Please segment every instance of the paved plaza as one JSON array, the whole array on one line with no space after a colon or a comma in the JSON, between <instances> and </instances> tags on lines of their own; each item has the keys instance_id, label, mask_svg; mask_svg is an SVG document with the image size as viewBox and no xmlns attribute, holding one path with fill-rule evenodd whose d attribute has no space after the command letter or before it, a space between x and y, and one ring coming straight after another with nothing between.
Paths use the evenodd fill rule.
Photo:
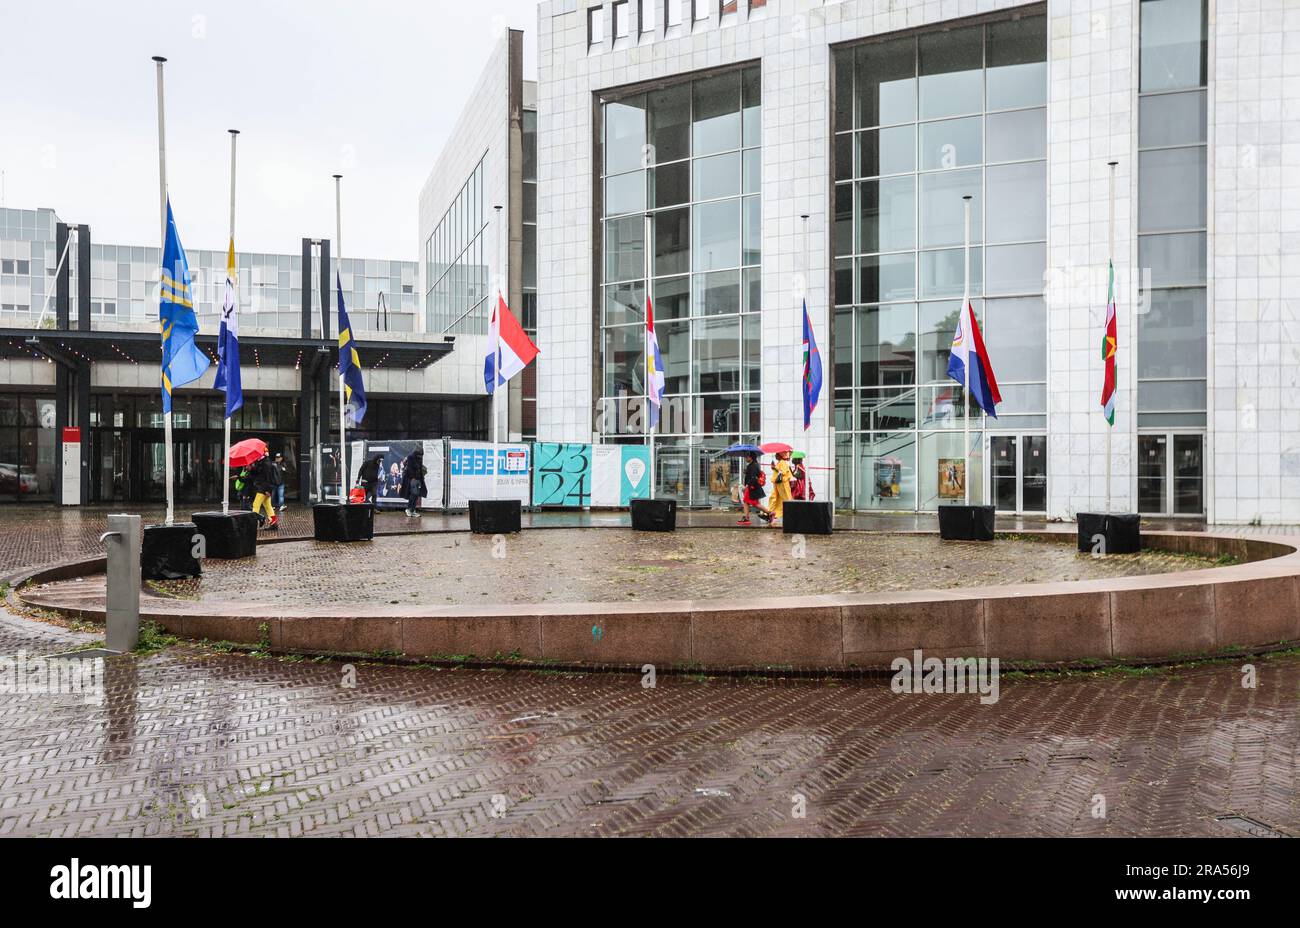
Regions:
<instances>
[{"instance_id":1,"label":"paved plaza","mask_svg":"<svg viewBox=\"0 0 1300 928\"><path fill-rule=\"evenodd\" d=\"M652 689L632 674L455 670L243 655L176 643L155 653L108 660L103 701L24 694L0 695L0 835L1244 835L1216 819L1241 815L1285 833L1300 834L1300 655L1253 658L1258 686L1243 688L1242 659L1168 669L1002 678L999 701L983 706L976 694L906 695L892 693L887 678L804 680L659 675ZM0 522L3 571L95 554L104 512L7 507ZM95 637L9 614L0 616L0 654L49 654ZM383 515L379 530L410 529L404 517ZM306 532L307 522L291 508L286 533ZM599 524L627 517L597 515L577 519ZM422 527L456 524L429 516Z\"/></svg>"},{"instance_id":2,"label":"paved plaza","mask_svg":"<svg viewBox=\"0 0 1300 928\"><path fill-rule=\"evenodd\" d=\"M455 533L418 537L387 536L361 547L306 541L261 546L257 559L205 561L202 578L151 583L150 597L195 600L207 604L299 605L310 602L324 607L373 604L423 606L735 599L802 596L811 593L861 593L1093 579L1204 569L1214 561L1155 550L1098 559L1078 552L1074 545L1023 539L1004 539L996 545L945 543L933 535L843 533L833 536L787 536L777 531L698 529L673 534L633 533L617 528L557 528L498 538ZM102 590L101 577L56 583L52 592Z\"/></svg>"}]
</instances>

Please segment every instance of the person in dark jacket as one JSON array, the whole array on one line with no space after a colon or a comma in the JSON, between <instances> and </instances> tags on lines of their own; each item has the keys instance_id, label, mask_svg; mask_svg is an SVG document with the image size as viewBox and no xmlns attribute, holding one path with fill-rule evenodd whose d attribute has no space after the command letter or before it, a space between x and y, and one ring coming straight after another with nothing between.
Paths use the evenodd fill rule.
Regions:
<instances>
[{"instance_id":1,"label":"person in dark jacket","mask_svg":"<svg viewBox=\"0 0 1300 928\"><path fill-rule=\"evenodd\" d=\"M770 521L771 513L763 504L763 498L765 494L762 469L759 463L757 454L750 451L744 477L744 484L742 488L742 500L743 514L742 519L737 522L741 525L751 525L750 508L755 508L764 520Z\"/></svg>"},{"instance_id":2,"label":"person in dark jacket","mask_svg":"<svg viewBox=\"0 0 1300 928\"><path fill-rule=\"evenodd\" d=\"M423 459L422 448L418 447L403 460L401 475L401 496L407 499L408 504L405 514L409 517L420 517L419 501L425 494L424 480L425 474Z\"/></svg>"},{"instance_id":3,"label":"person in dark jacket","mask_svg":"<svg viewBox=\"0 0 1300 928\"><path fill-rule=\"evenodd\" d=\"M375 454L361 465L358 472L358 484L364 490L367 502L375 503L376 495L376 487L379 481L379 473L383 458L383 454Z\"/></svg>"},{"instance_id":4,"label":"person in dark jacket","mask_svg":"<svg viewBox=\"0 0 1300 928\"><path fill-rule=\"evenodd\" d=\"M277 452L272 463L273 473L273 505L277 511L282 512L287 508L285 501L286 486L285 481L285 474L286 466L282 452Z\"/></svg>"},{"instance_id":5,"label":"person in dark jacket","mask_svg":"<svg viewBox=\"0 0 1300 928\"><path fill-rule=\"evenodd\" d=\"M274 465L269 457L265 455L252 465L251 473L253 489L255 493L253 511L259 513L259 521L264 506L267 523L265 527L269 530L278 530L278 518L272 503L272 499L275 482L273 470Z\"/></svg>"}]
</instances>

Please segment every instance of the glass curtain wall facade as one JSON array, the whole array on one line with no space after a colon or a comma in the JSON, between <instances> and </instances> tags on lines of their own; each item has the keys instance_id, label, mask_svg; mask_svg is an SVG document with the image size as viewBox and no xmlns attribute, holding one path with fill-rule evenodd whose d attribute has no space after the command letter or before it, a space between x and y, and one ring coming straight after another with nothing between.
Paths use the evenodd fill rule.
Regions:
<instances>
[{"instance_id":1,"label":"glass curtain wall facade","mask_svg":"<svg viewBox=\"0 0 1300 928\"><path fill-rule=\"evenodd\" d=\"M427 240L425 246L427 331L431 334L487 334L489 327L487 304L490 282L489 264L495 244L486 242L489 219L486 201L484 161L480 161L456 198Z\"/></svg>"},{"instance_id":2,"label":"glass curtain wall facade","mask_svg":"<svg viewBox=\"0 0 1300 928\"><path fill-rule=\"evenodd\" d=\"M1046 430L1046 307L1043 294L1046 263L1046 17L1024 15L834 48L834 195L833 252L835 411L837 434L837 505L861 509L932 510L942 502L961 499L963 388L947 376L948 357L964 287L964 196L971 195L971 297L1004 399L996 423L971 403L971 500L983 501L983 453L985 430Z\"/></svg>"},{"instance_id":3,"label":"glass curtain wall facade","mask_svg":"<svg viewBox=\"0 0 1300 928\"><path fill-rule=\"evenodd\" d=\"M1196 516L1204 512L1204 432L1207 422L1207 21L1205 0L1142 0L1140 7L1138 265L1144 272L1143 311L1139 311L1137 352L1138 502L1140 512Z\"/></svg>"},{"instance_id":4,"label":"glass curtain wall facade","mask_svg":"<svg viewBox=\"0 0 1300 928\"><path fill-rule=\"evenodd\" d=\"M649 280L658 342L666 376L666 393L655 437L657 494L698 506L729 500L733 461L714 459L716 452L737 440L756 441L759 426L761 271L761 96L759 67L749 66L601 101L601 252L598 262L601 363L596 419L601 441L643 442L646 293Z\"/></svg>"}]
</instances>

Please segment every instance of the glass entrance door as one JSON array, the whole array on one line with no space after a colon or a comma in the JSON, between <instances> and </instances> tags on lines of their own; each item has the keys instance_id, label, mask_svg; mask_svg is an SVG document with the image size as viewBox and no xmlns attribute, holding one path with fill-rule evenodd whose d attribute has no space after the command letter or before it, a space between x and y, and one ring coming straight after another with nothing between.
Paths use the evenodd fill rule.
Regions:
<instances>
[{"instance_id":1,"label":"glass entrance door","mask_svg":"<svg viewBox=\"0 0 1300 928\"><path fill-rule=\"evenodd\" d=\"M997 511L1014 512L1019 511L1018 492L1018 436L995 435L990 438L990 472L992 484L992 499Z\"/></svg>"},{"instance_id":2,"label":"glass entrance door","mask_svg":"<svg viewBox=\"0 0 1300 928\"><path fill-rule=\"evenodd\" d=\"M1140 434L1138 444L1138 505L1140 513L1155 515L1204 515L1204 475L1203 458L1204 436L1200 434L1164 434Z\"/></svg>"},{"instance_id":3,"label":"glass entrance door","mask_svg":"<svg viewBox=\"0 0 1300 928\"><path fill-rule=\"evenodd\" d=\"M990 439L990 469L991 497L997 511L1011 513L1046 513L1047 495L1047 437L1043 435L992 435Z\"/></svg>"}]
</instances>

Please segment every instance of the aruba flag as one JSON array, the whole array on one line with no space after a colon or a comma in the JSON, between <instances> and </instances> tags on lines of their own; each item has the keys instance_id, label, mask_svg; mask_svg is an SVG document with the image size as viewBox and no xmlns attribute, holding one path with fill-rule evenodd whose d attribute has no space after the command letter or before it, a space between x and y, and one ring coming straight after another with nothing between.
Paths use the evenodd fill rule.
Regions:
<instances>
[{"instance_id":1,"label":"aruba flag","mask_svg":"<svg viewBox=\"0 0 1300 928\"><path fill-rule=\"evenodd\" d=\"M161 379L163 413L170 413L172 409L172 390L196 380L205 373L210 363L209 357L194 344L199 325L194 311L187 259L180 241L169 198L167 204L167 230L160 273L160 298L159 315L162 350Z\"/></svg>"},{"instance_id":2,"label":"aruba flag","mask_svg":"<svg viewBox=\"0 0 1300 928\"><path fill-rule=\"evenodd\" d=\"M965 383L969 372L969 388L971 397L986 414L997 419L996 405L1002 401L993 370L971 303L967 299L960 314L950 352L948 371L950 378L960 383Z\"/></svg>"}]
</instances>

